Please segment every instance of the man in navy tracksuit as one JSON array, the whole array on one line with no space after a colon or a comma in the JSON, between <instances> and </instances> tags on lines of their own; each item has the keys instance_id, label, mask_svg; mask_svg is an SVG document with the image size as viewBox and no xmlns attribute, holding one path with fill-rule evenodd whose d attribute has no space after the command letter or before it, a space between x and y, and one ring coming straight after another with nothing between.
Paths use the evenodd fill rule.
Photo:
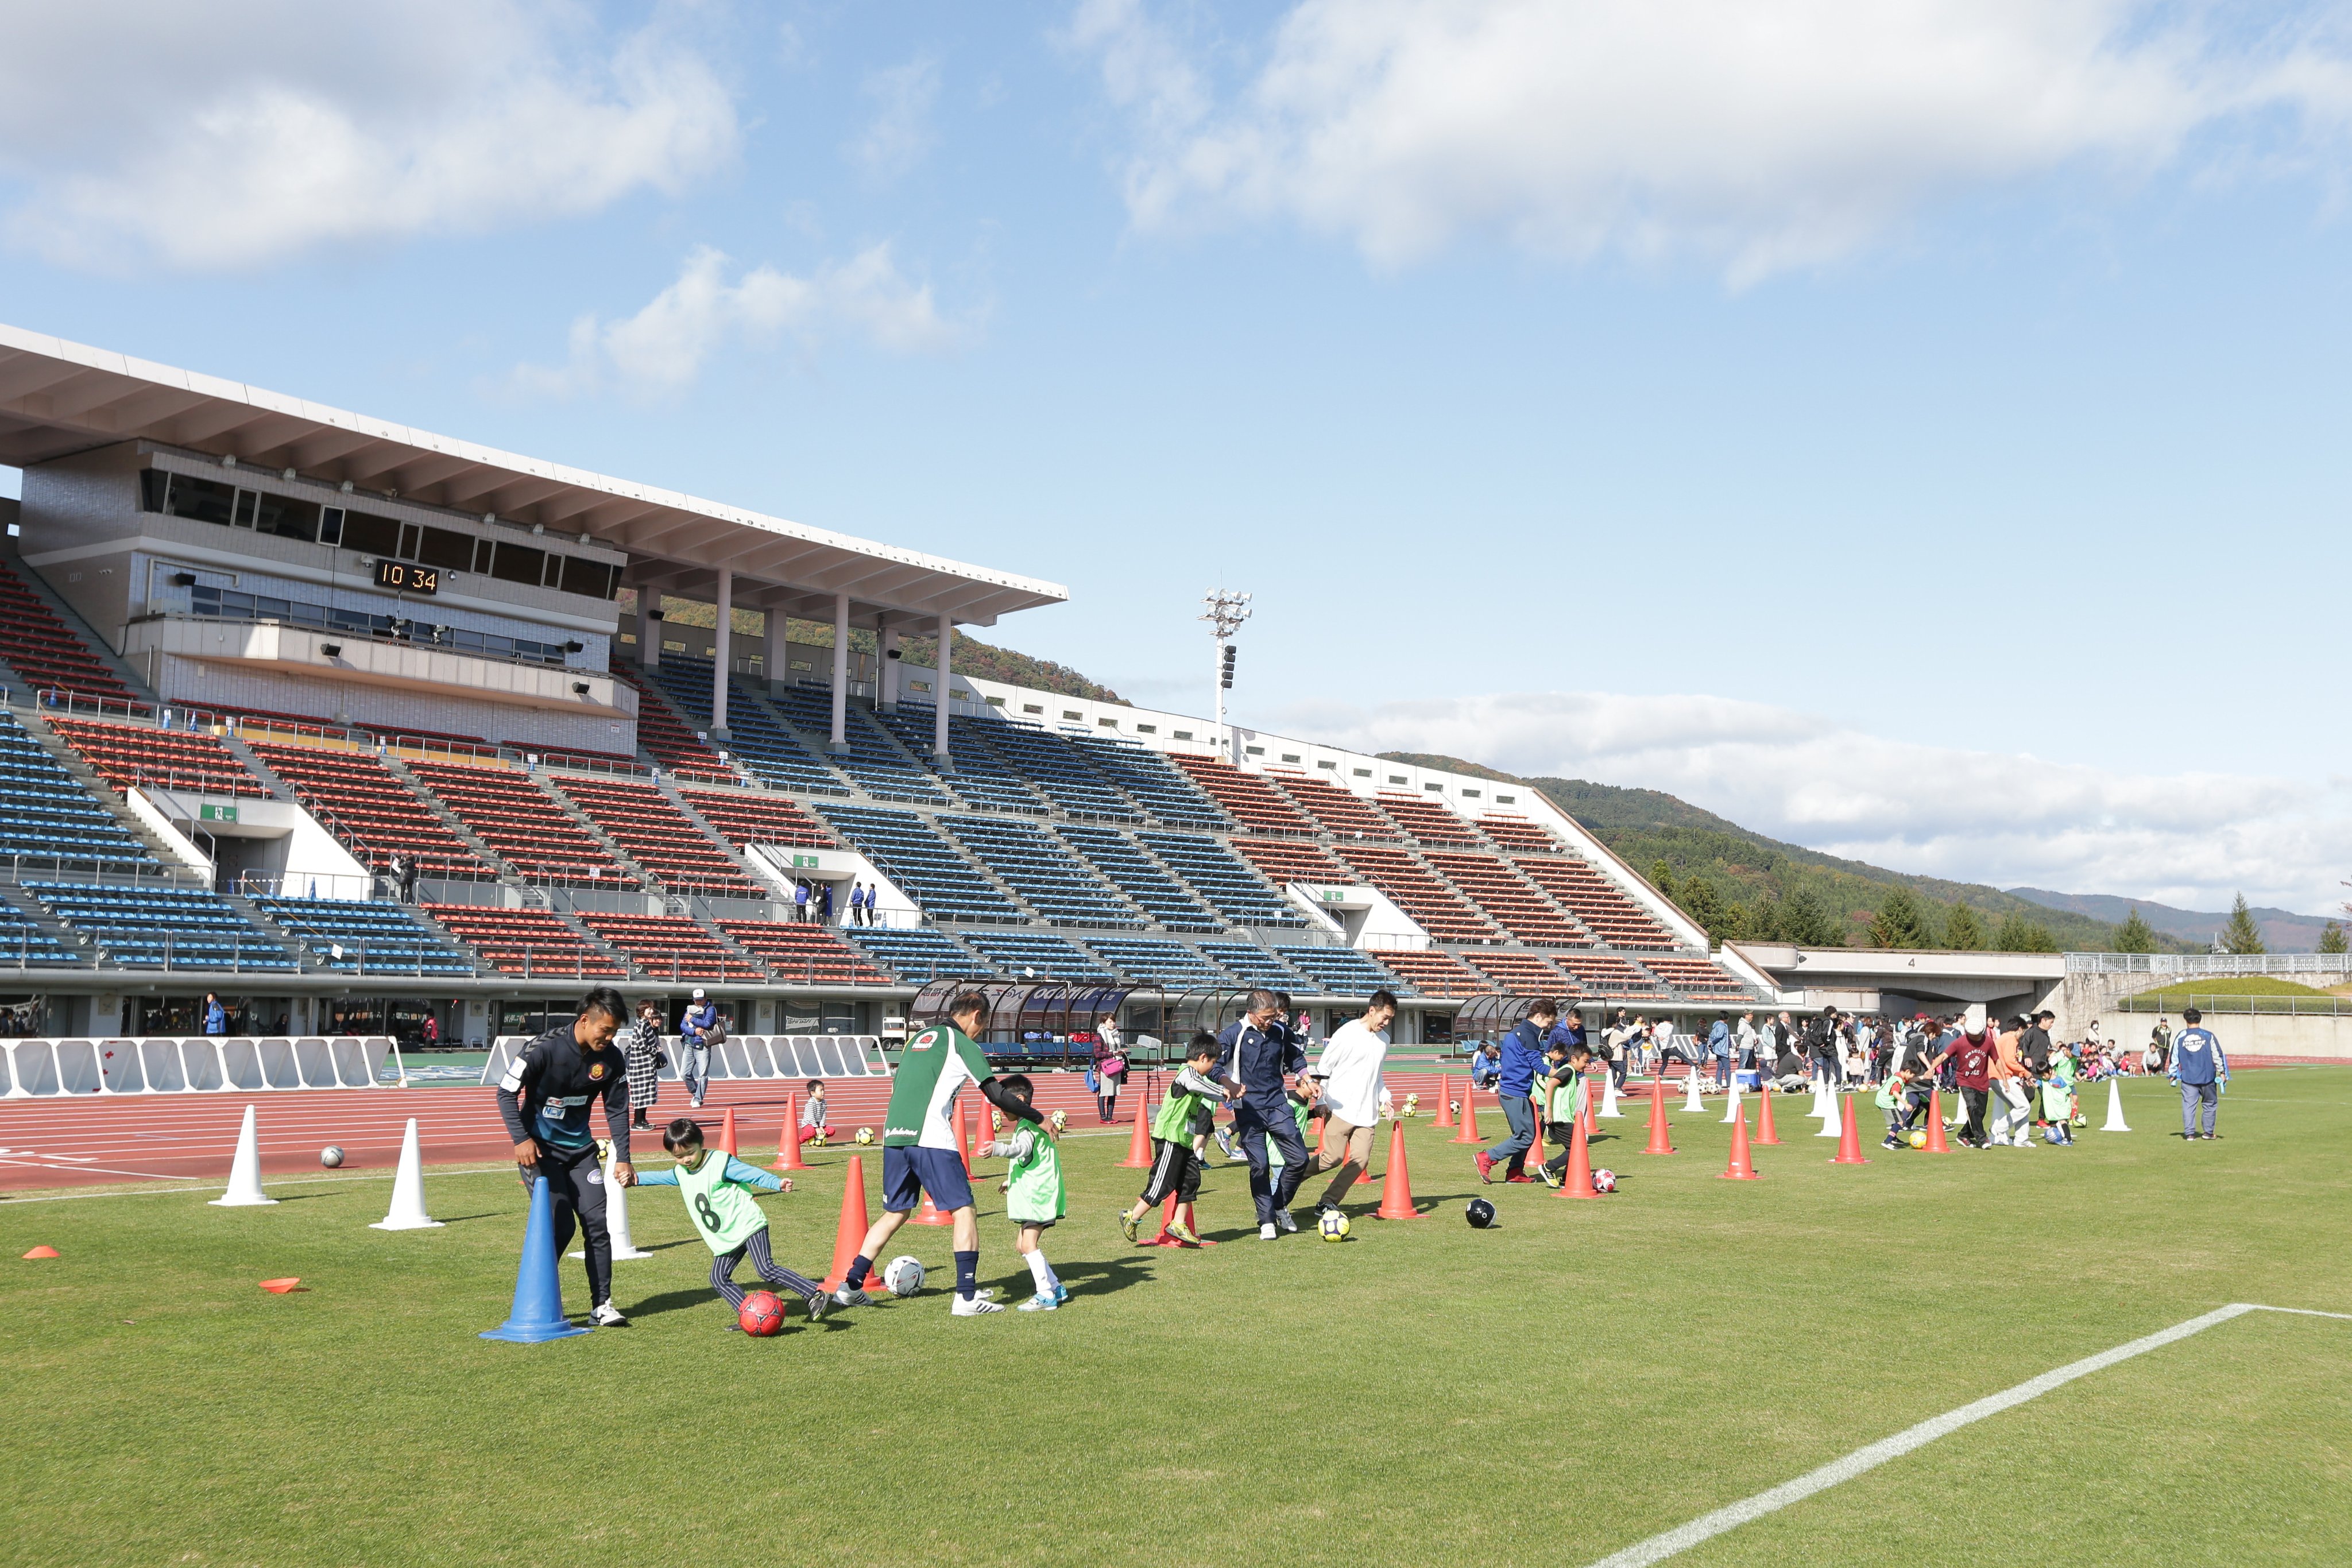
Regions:
<instances>
[{"instance_id":1,"label":"man in navy tracksuit","mask_svg":"<svg viewBox=\"0 0 2352 1568\"><path fill-rule=\"evenodd\" d=\"M1214 1067L1216 1079L1240 1091L1233 1102L1234 1133L1246 1156L1261 1239L1270 1239L1297 1228L1287 1208L1309 1168L1308 1153L1287 1092L1306 1066L1305 1053L1288 1027L1286 1000L1272 991L1261 988L1251 993L1249 1011L1220 1034L1221 1053ZM1280 1150L1284 1163L1278 1178L1271 1176L1266 1140L1270 1137Z\"/></svg>"},{"instance_id":2,"label":"man in navy tracksuit","mask_svg":"<svg viewBox=\"0 0 2352 1568\"><path fill-rule=\"evenodd\" d=\"M2201 1028L2201 1012L2190 1008L2182 1015L2188 1027L2173 1037L2168 1075L2181 1089L2184 1141L2211 1140L2218 1136L2215 1129L2219 1095L2229 1076L2227 1061L2216 1037Z\"/></svg>"},{"instance_id":3,"label":"man in navy tracksuit","mask_svg":"<svg viewBox=\"0 0 2352 1568\"><path fill-rule=\"evenodd\" d=\"M1510 1134L1503 1142L1476 1155L1475 1162L1482 1182L1492 1182L1491 1170L1497 1164L1507 1162L1507 1180L1516 1182L1530 1182L1523 1166L1537 1135L1536 1112L1531 1098L1536 1074L1546 1068L1543 1059L1547 1039L1558 1019L1558 1006L1547 998L1533 1001L1527 1019L1516 1025L1502 1041L1501 1070L1496 1090Z\"/></svg>"}]
</instances>

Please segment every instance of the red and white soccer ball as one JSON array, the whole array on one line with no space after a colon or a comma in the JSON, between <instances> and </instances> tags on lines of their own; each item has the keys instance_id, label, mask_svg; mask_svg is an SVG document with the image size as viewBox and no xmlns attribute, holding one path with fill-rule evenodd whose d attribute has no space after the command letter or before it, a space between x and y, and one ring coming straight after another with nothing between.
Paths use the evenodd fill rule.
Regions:
<instances>
[{"instance_id":1,"label":"red and white soccer ball","mask_svg":"<svg viewBox=\"0 0 2352 1568\"><path fill-rule=\"evenodd\" d=\"M758 1291L747 1294L739 1311L739 1323L745 1333L757 1337L771 1337L780 1333L784 1323L784 1307L779 1297L771 1291Z\"/></svg>"},{"instance_id":2,"label":"red and white soccer ball","mask_svg":"<svg viewBox=\"0 0 2352 1568\"><path fill-rule=\"evenodd\" d=\"M1618 1180L1614 1172L1605 1168L1594 1170L1592 1176L1594 1190L1600 1193L1612 1193L1617 1187Z\"/></svg>"},{"instance_id":3,"label":"red and white soccer ball","mask_svg":"<svg viewBox=\"0 0 2352 1568\"><path fill-rule=\"evenodd\" d=\"M925 1270L919 1260L910 1256L902 1255L890 1260L882 1272L882 1282L893 1296L904 1298L915 1294L921 1289L925 1277Z\"/></svg>"}]
</instances>

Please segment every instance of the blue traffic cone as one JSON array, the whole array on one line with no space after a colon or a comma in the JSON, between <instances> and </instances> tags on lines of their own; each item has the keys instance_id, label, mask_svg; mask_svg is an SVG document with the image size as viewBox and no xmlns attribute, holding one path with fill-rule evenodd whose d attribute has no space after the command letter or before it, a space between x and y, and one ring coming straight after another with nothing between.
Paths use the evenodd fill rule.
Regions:
<instances>
[{"instance_id":1,"label":"blue traffic cone","mask_svg":"<svg viewBox=\"0 0 2352 1568\"><path fill-rule=\"evenodd\" d=\"M509 1316L499 1328L480 1333L481 1338L520 1343L534 1343L592 1332L571 1323L562 1310L557 1255L552 1234L551 1202L546 1177L534 1177L530 1212Z\"/></svg>"}]
</instances>

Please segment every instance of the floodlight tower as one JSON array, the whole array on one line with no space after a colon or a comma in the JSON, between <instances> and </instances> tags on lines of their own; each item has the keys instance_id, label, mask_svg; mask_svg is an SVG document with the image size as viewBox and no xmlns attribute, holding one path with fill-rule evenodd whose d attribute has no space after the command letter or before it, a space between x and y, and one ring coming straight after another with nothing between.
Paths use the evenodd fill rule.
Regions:
<instances>
[{"instance_id":1,"label":"floodlight tower","mask_svg":"<svg viewBox=\"0 0 2352 1568\"><path fill-rule=\"evenodd\" d=\"M1231 743L1225 722L1225 694L1233 685L1235 650L1230 639L1250 616L1252 594L1220 589L1204 596L1205 612L1200 619L1212 626L1217 655L1214 710L1219 752L1234 766L1239 767L1238 747Z\"/></svg>"}]
</instances>

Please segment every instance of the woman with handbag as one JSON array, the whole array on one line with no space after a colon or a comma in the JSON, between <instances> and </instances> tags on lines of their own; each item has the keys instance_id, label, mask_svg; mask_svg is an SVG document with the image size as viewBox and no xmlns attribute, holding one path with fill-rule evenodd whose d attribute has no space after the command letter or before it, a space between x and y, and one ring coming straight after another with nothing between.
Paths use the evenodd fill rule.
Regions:
<instances>
[{"instance_id":1,"label":"woman with handbag","mask_svg":"<svg viewBox=\"0 0 2352 1568\"><path fill-rule=\"evenodd\" d=\"M1097 1026L1091 1066L1100 1120L1106 1124L1113 1121L1116 1112L1116 1103L1127 1069L1123 1040L1114 1019L1105 1019Z\"/></svg>"}]
</instances>

